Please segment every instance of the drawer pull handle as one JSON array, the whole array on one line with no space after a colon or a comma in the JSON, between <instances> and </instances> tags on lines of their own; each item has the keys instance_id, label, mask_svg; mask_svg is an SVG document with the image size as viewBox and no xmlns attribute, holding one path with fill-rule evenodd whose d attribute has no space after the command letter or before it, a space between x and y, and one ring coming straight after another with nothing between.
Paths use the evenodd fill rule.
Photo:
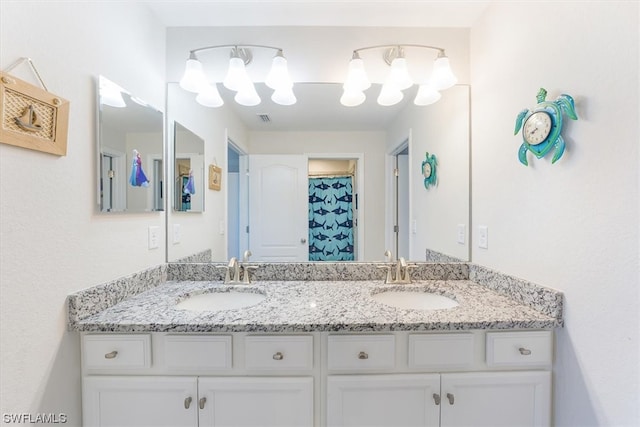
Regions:
<instances>
[{"instance_id":1,"label":"drawer pull handle","mask_svg":"<svg viewBox=\"0 0 640 427\"><path fill-rule=\"evenodd\" d=\"M199 399L199 407L200 409L204 409L206 402L206 397L202 397L204 398Z\"/></svg>"},{"instance_id":2,"label":"drawer pull handle","mask_svg":"<svg viewBox=\"0 0 640 427\"><path fill-rule=\"evenodd\" d=\"M185 409L189 409L192 401L192 397L186 397L184 401L184 405Z\"/></svg>"},{"instance_id":3,"label":"drawer pull handle","mask_svg":"<svg viewBox=\"0 0 640 427\"><path fill-rule=\"evenodd\" d=\"M520 354L526 356L531 355L532 351L523 347L521 347L517 350L519 350Z\"/></svg>"},{"instance_id":4,"label":"drawer pull handle","mask_svg":"<svg viewBox=\"0 0 640 427\"><path fill-rule=\"evenodd\" d=\"M118 351L114 351L116 350L113 351L108 353L106 353L104 357L107 359L113 359L117 357Z\"/></svg>"},{"instance_id":5,"label":"drawer pull handle","mask_svg":"<svg viewBox=\"0 0 640 427\"><path fill-rule=\"evenodd\" d=\"M448 400L451 406L452 405L454 404L454 395L450 393L446 393L448 394L446 395Z\"/></svg>"},{"instance_id":6,"label":"drawer pull handle","mask_svg":"<svg viewBox=\"0 0 640 427\"><path fill-rule=\"evenodd\" d=\"M275 360L280 361L278 360L283 360L284 356L282 352L277 352L271 357Z\"/></svg>"},{"instance_id":7,"label":"drawer pull handle","mask_svg":"<svg viewBox=\"0 0 640 427\"><path fill-rule=\"evenodd\" d=\"M435 393L433 395L433 400L434 398L435 405L440 405L441 401L441 396L439 394Z\"/></svg>"},{"instance_id":8,"label":"drawer pull handle","mask_svg":"<svg viewBox=\"0 0 640 427\"><path fill-rule=\"evenodd\" d=\"M369 356L366 352L362 351L358 353L358 359L363 360L368 359L369 357Z\"/></svg>"}]
</instances>

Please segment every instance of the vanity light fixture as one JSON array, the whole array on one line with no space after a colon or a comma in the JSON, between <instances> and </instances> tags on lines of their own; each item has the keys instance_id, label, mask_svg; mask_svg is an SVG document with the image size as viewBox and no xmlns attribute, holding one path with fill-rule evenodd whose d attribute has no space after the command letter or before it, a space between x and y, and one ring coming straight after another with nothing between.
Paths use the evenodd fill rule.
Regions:
<instances>
[{"instance_id":1,"label":"vanity light fixture","mask_svg":"<svg viewBox=\"0 0 640 427\"><path fill-rule=\"evenodd\" d=\"M438 54L435 60L431 76L424 81L419 83L419 90L413 102L417 105L427 105L437 102L441 96L440 91L451 87L458 82L450 67L449 60L442 48L432 46L413 44L403 45L380 45L361 48L354 50L348 69L347 77L343 87L343 94L340 100L341 104L347 106L356 106L362 104L366 98L364 91L370 87L371 83L366 74L363 61L360 56L360 51L376 49L385 49L383 56L384 61L390 66L390 71L383 85L377 100L378 104L388 106L396 104L402 100L404 96L402 91L412 86L414 83L408 71L405 55L405 48L416 48L436 50Z\"/></svg>"},{"instance_id":2,"label":"vanity light fixture","mask_svg":"<svg viewBox=\"0 0 640 427\"><path fill-rule=\"evenodd\" d=\"M281 48L262 45L216 45L191 50L180 85L185 90L197 93L196 101L202 105L210 107L218 107L224 104L215 83L210 83L205 74L202 64L197 57L197 52L214 49L225 48L230 48L230 58L227 73L222 83L226 88L236 92L234 99L238 104L246 106L254 106L260 104L261 100L246 70L246 66L252 61L253 57L250 48L259 48L272 49L276 51L269 74L265 77L265 84L275 91L270 98L276 103L282 105L291 105L296 103L296 98L293 92L293 83L288 72L287 61Z\"/></svg>"}]
</instances>

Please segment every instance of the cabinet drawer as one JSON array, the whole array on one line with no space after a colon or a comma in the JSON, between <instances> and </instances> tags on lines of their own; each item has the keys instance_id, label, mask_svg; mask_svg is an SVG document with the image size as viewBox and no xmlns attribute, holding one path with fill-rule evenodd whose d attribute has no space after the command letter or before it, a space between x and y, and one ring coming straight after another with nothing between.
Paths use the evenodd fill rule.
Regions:
<instances>
[{"instance_id":1,"label":"cabinet drawer","mask_svg":"<svg viewBox=\"0 0 640 427\"><path fill-rule=\"evenodd\" d=\"M251 370L308 370L313 368L313 336L247 336L245 339L245 368Z\"/></svg>"},{"instance_id":2,"label":"cabinet drawer","mask_svg":"<svg viewBox=\"0 0 640 427\"><path fill-rule=\"evenodd\" d=\"M164 354L165 352L165 364L168 370L185 370L190 371L207 370L222 370L231 369L232 365L232 336L171 335L167 335L165 338Z\"/></svg>"},{"instance_id":3,"label":"cabinet drawer","mask_svg":"<svg viewBox=\"0 0 640 427\"><path fill-rule=\"evenodd\" d=\"M330 335L328 338L328 360L327 365L329 370L380 370L391 369L395 367L395 337L392 335Z\"/></svg>"},{"instance_id":4,"label":"cabinet drawer","mask_svg":"<svg viewBox=\"0 0 640 427\"><path fill-rule=\"evenodd\" d=\"M543 366L552 364L552 331L533 331L531 332L491 332L486 334L486 357L488 366Z\"/></svg>"},{"instance_id":5,"label":"cabinet drawer","mask_svg":"<svg viewBox=\"0 0 640 427\"><path fill-rule=\"evenodd\" d=\"M445 368L464 368L472 365L474 358L474 335L469 333L458 333L454 334L415 334L409 335L409 343L408 366L411 368L428 368L432 369Z\"/></svg>"},{"instance_id":6,"label":"cabinet drawer","mask_svg":"<svg viewBox=\"0 0 640 427\"><path fill-rule=\"evenodd\" d=\"M151 356L150 335L110 335L85 335L83 338L83 355L86 369L138 369L151 367Z\"/></svg>"}]
</instances>

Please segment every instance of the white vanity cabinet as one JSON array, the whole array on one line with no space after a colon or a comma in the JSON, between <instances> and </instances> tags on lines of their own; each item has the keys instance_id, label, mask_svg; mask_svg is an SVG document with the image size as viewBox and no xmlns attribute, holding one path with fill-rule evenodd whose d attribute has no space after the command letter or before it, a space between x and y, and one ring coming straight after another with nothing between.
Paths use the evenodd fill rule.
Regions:
<instances>
[{"instance_id":1,"label":"white vanity cabinet","mask_svg":"<svg viewBox=\"0 0 640 427\"><path fill-rule=\"evenodd\" d=\"M128 334L95 333L82 335L83 417L85 426L296 426L387 426L392 427L415 426L549 426L551 410L552 331L476 331L446 332L402 332L273 334L231 333L174 334L158 333Z\"/></svg>"},{"instance_id":2,"label":"white vanity cabinet","mask_svg":"<svg viewBox=\"0 0 640 427\"><path fill-rule=\"evenodd\" d=\"M519 332L474 332L419 334L357 335L329 336L327 342L328 364L326 418L327 426L443 426L502 426L506 427L549 426L551 410L551 331L523 331ZM496 360L504 361L501 366L508 366L507 371L495 371Z\"/></svg>"},{"instance_id":3,"label":"white vanity cabinet","mask_svg":"<svg viewBox=\"0 0 640 427\"><path fill-rule=\"evenodd\" d=\"M314 426L314 378L313 367L314 353L313 336L271 336L191 334L89 334L83 336L83 425L107 427L178 426Z\"/></svg>"}]
</instances>

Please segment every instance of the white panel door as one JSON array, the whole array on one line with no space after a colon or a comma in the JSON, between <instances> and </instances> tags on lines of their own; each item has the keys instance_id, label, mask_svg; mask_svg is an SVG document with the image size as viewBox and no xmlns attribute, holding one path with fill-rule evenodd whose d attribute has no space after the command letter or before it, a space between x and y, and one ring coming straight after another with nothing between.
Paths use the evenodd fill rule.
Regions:
<instances>
[{"instance_id":1,"label":"white panel door","mask_svg":"<svg viewBox=\"0 0 640 427\"><path fill-rule=\"evenodd\" d=\"M442 396L441 411L442 427L465 426L486 427L541 427L550 425L551 372L546 371L526 371L522 372L497 372L442 374Z\"/></svg>"},{"instance_id":2,"label":"white panel door","mask_svg":"<svg viewBox=\"0 0 640 427\"><path fill-rule=\"evenodd\" d=\"M197 381L195 377L121 377L93 376L83 378L83 426L88 427L96 426L105 427L158 427L165 426L169 427L196 426L198 422L197 401Z\"/></svg>"},{"instance_id":3,"label":"white panel door","mask_svg":"<svg viewBox=\"0 0 640 427\"><path fill-rule=\"evenodd\" d=\"M409 375L359 375L329 376L327 382L327 423L329 427L345 426L372 427L376 426L395 427L439 426L439 410L440 376L436 374L411 374Z\"/></svg>"},{"instance_id":4,"label":"white panel door","mask_svg":"<svg viewBox=\"0 0 640 427\"><path fill-rule=\"evenodd\" d=\"M283 427L287 426L304 427L312 427L314 418L313 409L313 377L293 377L289 378L277 377L204 377L199 379L199 387L200 427L218 426L251 427Z\"/></svg>"},{"instance_id":5,"label":"white panel door","mask_svg":"<svg viewBox=\"0 0 640 427\"><path fill-rule=\"evenodd\" d=\"M308 261L308 166L306 157L299 155L249 155L249 247L254 261Z\"/></svg>"}]
</instances>

